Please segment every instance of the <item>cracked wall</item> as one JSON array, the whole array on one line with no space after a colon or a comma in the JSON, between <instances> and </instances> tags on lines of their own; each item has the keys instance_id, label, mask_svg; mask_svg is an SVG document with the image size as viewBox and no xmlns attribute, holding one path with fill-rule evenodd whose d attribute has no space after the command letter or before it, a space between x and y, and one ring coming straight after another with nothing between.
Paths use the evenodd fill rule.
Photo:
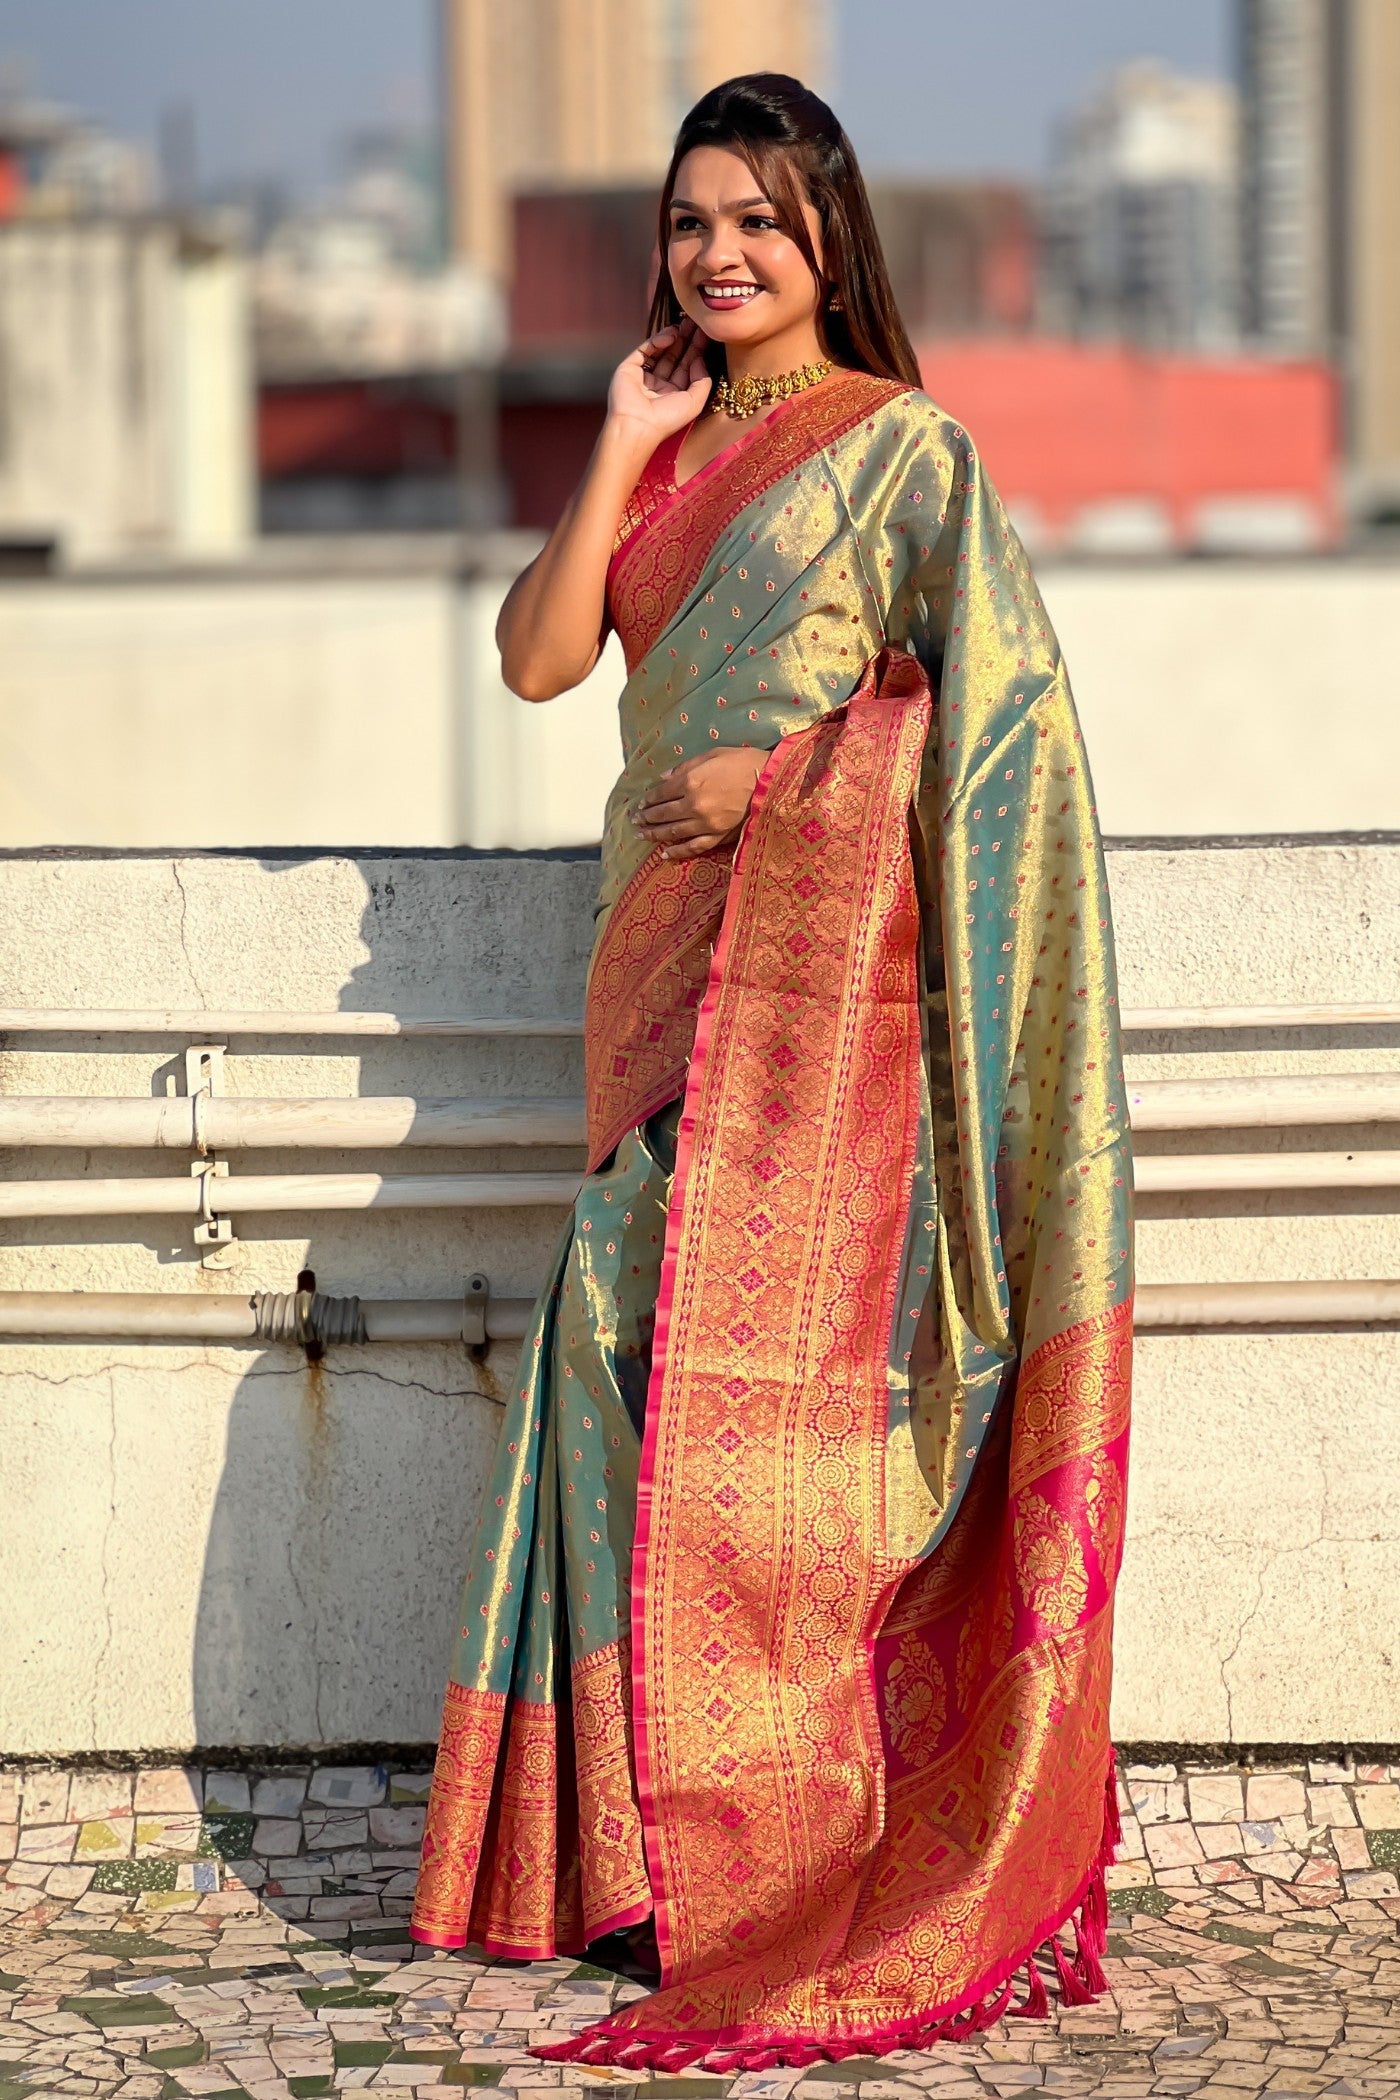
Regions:
<instances>
[{"instance_id":1,"label":"cracked wall","mask_svg":"<svg viewBox=\"0 0 1400 2100\"><path fill-rule=\"evenodd\" d=\"M463 1563L499 1416L481 1371L460 1348L335 1349L315 1368L295 1349L0 1342L1 1751L29 1754L427 1741L433 1736ZM1400 1456L1400 1340L1391 1333L1142 1337L1114 1717L1120 1740L1221 1742L1400 1741L1394 1598L1400 1591L1400 1529L1392 1489ZM32 855L0 862L5 995L17 1004L351 1008L552 1014L578 1012L597 870L587 859L337 854L96 858ZM1126 1005L1392 996L1400 957L1400 845L1114 851L1110 859ZM202 1291L288 1290L309 1263L323 1289L367 1295L448 1296L481 1267L502 1296L528 1292L545 1268L560 1213L350 1213L243 1219L226 1274L201 1269L184 1219L0 1223L0 1287ZM1145 1280L1400 1274L1396 1192L1352 1197L1146 1200L1138 1242ZM231 1044L225 1083L240 1094L575 1094L581 1082L577 1041L311 1040ZM183 1041L42 1036L0 1042L0 1092L144 1094L183 1084ZM1134 1072L1396 1069L1400 1030L1134 1040ZM576 1166L576 1153L260 1154L257 1170ZM186 1171L183 1156L28 1151L0 1156L4 1178ZM1156 1149L1239 1149L1238 1136L1180 1133ZM1330 1132L1313 1139L1331 1150L1377 1134ZM512 1352L496 1350L486 1371L508 1380Z\"/></svg>"}]
</instances>

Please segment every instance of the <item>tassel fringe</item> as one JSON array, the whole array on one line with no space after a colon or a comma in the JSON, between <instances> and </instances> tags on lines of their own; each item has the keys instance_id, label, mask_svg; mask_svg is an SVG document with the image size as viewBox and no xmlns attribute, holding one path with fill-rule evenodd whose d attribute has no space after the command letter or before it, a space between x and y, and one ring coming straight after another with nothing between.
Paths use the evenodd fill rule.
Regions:
<instances>
[{"instance_id":1,"label":"tassel fringe","mask_svg":"<svg viewBox=\"0 0 1400 2100\"><path fill-rule=\"evenodd\" d=\"M1026 1997L1020 2005L1010 2009L1010 2017L1043 2020L1049 2018L1049 1998L1034 1955L1026 1961Z\"/></svg>"},{"instance_id":2,"label":"tassel fringe","mask_svg":"<svg viewBox=\"0 0 1400 2100\"><path fill-rule=\"evenodd\" d=\"M966 2041L996 2024L1003 2016L1042 2020L1049 2017L1049 1997L1037 1961L1037 1952L1051 1956L1063 2006L1088 2005L1108 1987L1103 1967L1109 1916L1105 1872L1122 1837L1116 1797L1116 1770L1111 1763L1107 1782L1103 1839L1078 1904L1042 1936L1042 1943L1010 1965L1003 1979L976 2002L956 2012L918 2017L863 2035L726 2044L716 2035L647 2034L608 2018L563 2041L535 2047L528 2053L542 2060L676 2073L697 2065L719 2075L841 2061L854 2056L883 2056L898 2050L925 2050L940 2041ZM1076 1950L1071 1962L1059 1938L1060 1926L1073 1922ZM1018 1969L1025 1967L1025 1998L1017 2005L1010 2004Z\"/></svg>"}]
</instances>

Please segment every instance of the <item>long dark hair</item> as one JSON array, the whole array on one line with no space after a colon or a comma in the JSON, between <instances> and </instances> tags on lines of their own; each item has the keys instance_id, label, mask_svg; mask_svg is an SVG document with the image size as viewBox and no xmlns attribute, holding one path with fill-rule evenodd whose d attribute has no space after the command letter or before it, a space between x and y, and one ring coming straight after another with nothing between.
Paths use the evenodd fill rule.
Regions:
<instances>
[{"instance_id":1,"label":"long dark hair","mask_svg":"<svg viewBox=\"0 0 1400 2100\"><path fill-rule=\"evenodd\" d=\"M791 76L762 72L735 77L706 92L681 123L662 192L659 221L659 269L649 321L649 334L680 320L682 313L669 273L670 212L677 172L684 157L695 148L713 145L736 151L749 163L782 227L804 253L820 288L815 322L827 354L841 365L920 386L919 367L894 299L866 188L851 144L829 105ZM802 204L814 206L821 226L823 266L819 268ZM714 345L710 362L716 373L723 371L723 346ZM839 310L829 308L833 293Z\"/></svg>"}]
</instances>

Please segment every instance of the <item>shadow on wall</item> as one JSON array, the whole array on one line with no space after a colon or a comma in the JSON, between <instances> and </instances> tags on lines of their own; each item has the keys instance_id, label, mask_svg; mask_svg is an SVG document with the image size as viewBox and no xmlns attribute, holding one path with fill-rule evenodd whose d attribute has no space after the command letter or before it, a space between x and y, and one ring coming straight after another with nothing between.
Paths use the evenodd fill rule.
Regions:
<instances>
[{"instance_id":1,"label":"shadow on wall","mask_svg":"<svg viewBox=\"0 0 1400 2100\"><path fill-rule=\"evenodd\" d=\"M460 1584L480 1490L482 1443L494 1430L497 1412L471 1366L433 1349L433 1366L409 1365L329 1368L286 1349L268 1352L241 1381L230 1408L223 1468L210 1523L195 1630L192 1693L197 1744L242 1749L379 1742L409 1745L433 1740Z\"/></svg>"},{"instance_id":2,"label":"shadow on wall","mask_svg":"<svg viewBox=\"0 0 1400 2100\"><path fill-rule=\"evenodd\" d=\"M513 1374L508 1347L483 1366L458 1345L377 1345L331 1349L324 1363L286 1345L264 1351L242 1377L229 1410L223 1466L208 1533L193 1646L193 1714L198 1747L248 1749L427 1744L435 1739L461 1580L500 1420L493 1380ZM530 957L513 960L508 898L494 896L493 870L462 871L478 910L459 939L431 908L430 883L409 899L415 876L403 862L365 860L366 897L360 932L366 956L339 992L341 1010L554 1012L569 1001L572 952L586 953L589 917L555 935L563 963L539 936L527 990L510 981ZM324 1290L386 1296L445 1295L481 1260L476 1221L459 1212L415 1214L422 1236L401 1241L388 1219L333 1213L309 1219L308 1265ZM521 1046L437 1040L405 1046L392 1040L359 1043L363 1092L488 1093L576 1089L575 1043L537 1045L524 1083L511 1072ZM506 1288L533 1283L545 1260L513 1241L490 1265L499 1277L502 1260L528 1269ZM267 1220L271 1238L303 1233L302 1220ZM393 1163L363 1156L343 1164L394 1171ZM552 1237L557 1220L540 1212L537 1236ZM278 873L314 859L263 862ZM437 1281L424 1283L424 1262L437 1262ZM324 1155L307 1156L308 1169L326 1166Z\"/></svg>"}]
</instances>

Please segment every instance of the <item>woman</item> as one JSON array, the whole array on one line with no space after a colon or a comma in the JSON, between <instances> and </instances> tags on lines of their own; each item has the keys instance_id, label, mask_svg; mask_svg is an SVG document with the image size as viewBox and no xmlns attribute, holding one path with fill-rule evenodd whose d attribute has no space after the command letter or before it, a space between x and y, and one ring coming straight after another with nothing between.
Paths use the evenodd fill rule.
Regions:
<instances>
[{"instance_id":1,"label":"woman","mask_svg":"<svg viewBox=\"0 0 1400 2100\"><path fill-rule=\"evenodd\" d=\"M1037 1948L1071 2004L1102 1987L1103 1871L1115 1836L1108 1723L1111 1600L1122 1530L1131 1318L1129 1177L1107 893L1083 753L1062 665L1018 542L965 434L921 393L850 146L827 105L785 76L754 75L717 87L685 120L665 187L652 337L617 370L597 451L558 529L509 595L498 627L507 682L535 701L578 683L613 623L625 646L624 772L609 802L585 1035L591 1167L525 1347L465 1591L413 1924L425 1943L545 1957L651 1921L662 1988L544 2055L659 2067L751 2068L916 2045L1047 2006Z\"/></svg>"}]
</instances>

